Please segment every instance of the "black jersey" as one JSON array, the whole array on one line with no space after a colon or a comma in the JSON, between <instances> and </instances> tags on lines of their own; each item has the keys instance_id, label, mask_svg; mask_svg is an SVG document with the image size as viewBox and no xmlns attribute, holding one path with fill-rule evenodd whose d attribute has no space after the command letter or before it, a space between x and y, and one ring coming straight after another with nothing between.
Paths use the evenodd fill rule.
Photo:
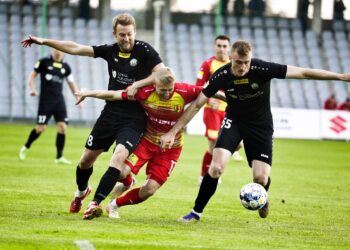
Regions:
<instances>
[{"instance_id":1,"label":"black jersey","mask_svg":"<svg viewBox=\"0 0 350 250\"><path fill-rule=\"evenodd\" d=\"M38 60L34 68L34 71L40 74L41 83L40 94L40 100L54 100L59 97L63 97L62 91L63 89L63 83L64 79L68 77L72 77L71 74L71 68L66 62L62 61L54 61L52 57L53 56L49 56Z\"/></svg>"},{"instance_id":2,"label":"black jersey","mask_svg":"<svg viewBox=\"0 0 350 250\"><path fill-rule=\"evenodd\" d=\"M135 40L135 44L131 52L121 52L118 44L105 45L97 46L93 46L94 54L95 58L100 57L107 61L108 65L109 79L108 90L123 90L125 89L136 81L146 78L152 73L152 69L158 64L162 62L157 52L146 42ZM122 116L131 117L135 117L144 116L144 112L138 102L130 101L106 101L105 110L115 113L117 113Z\"/></svg>"},{"instance_id":3,"label":"black jersey","mask_svg":"<svg viewBox=\"0 0 350 250\"><path fill-rule=\"evenodd\" d=\"M252 59L249 72L244 77L235 77L231 72L232 63L229 63L217 70L210 79L209 83L205 89L203 89L203 94L208 97L213 96L217 91L221 90L225 91L228 106L226 107L227 117L234 119L237 119L238 122L242 121L263 122L272 122L272 117L270 103L270 82L272 78L276 78L285 79L288 66L264 61L257 59Z\"/></svg>"}]
</instances>

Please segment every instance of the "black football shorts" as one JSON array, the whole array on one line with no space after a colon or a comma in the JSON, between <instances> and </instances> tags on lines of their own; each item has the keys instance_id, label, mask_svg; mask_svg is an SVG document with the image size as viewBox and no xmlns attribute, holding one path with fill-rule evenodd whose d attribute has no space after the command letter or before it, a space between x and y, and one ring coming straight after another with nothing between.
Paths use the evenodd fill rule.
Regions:
<instances>
[{"instance_id":1,"label":"black football shorts","mask_svg":"<svg viewBox=\"0 0 350 250\"><path fill-rule=\"evenodd\" d=\"M66 107L65 102L63 98L59 98L59 99L54 101L50 100L40 100L39 103L38 111L37 116L37 124L40 125L47 125L52 115L53 115L56 123L59 122L64 122L68 125L68 120Z\"/></svg>"}]
</instances>

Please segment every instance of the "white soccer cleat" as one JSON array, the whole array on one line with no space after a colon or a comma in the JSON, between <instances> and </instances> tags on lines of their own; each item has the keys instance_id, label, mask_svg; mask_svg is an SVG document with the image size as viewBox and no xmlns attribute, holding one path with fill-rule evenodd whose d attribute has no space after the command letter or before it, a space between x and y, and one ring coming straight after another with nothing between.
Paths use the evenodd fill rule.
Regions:
<instances>
[{"instance_id":1,"label":"white soccer cleat","mask_svg":"<svg viewBox=\"0 0 350 250\"><path fill-rule=\"evenodd\" d=\"M109 203L106 208L106 211L109 217L109 218L114 219L119 219L120 217L118 210L118 206L113 205L110 203Z\"/></svg>"},{"instance_id":2,"label":"white soccer cleat","mask_svg":"<svg viewBox=\"0 0 350 250\"><path fill-rule=\"evenodd\" d=\"M238 151L235 151L232 156L232 157L234 160L235 161L242 161L243 159L243 158L239 153Z\"/></svg>"},{"instance_id":3,"label":"white soccer cleat","mask_svg":"<svg viewBox=\"0 0 350 250\"><path fill-rule=\"evenodd\" d=\"M68 160L62 156L62 157L59 158L55 160L56 165L57 164L61 164L66 165L72 164L72 162Z\"/></svg>"},{"instance_id":4,"label":"white soccer cleat","mask_svg":"<svg viewBox=\"0 0 350 250\"><path fill-rule=\"evenodd\" d=\"M21 160L25 160L26 158L26 153L28 149L26 146L22 146L22 147L19 152L19 159Z\"/></svg>"},{"instance_id":5,"label":"white soccer cleat","mask_svg":"<svg viewBox=\"0 0 350 250\"><path fill-rule=\"evenodd\" d=\"M118 181L112 190L110 194L110 198L112 199L116 199L117 198L123 193L128 190L133 186L136 184L136 180L133 176L132 179L132 184L129 186L125 186L123 183L119 182Z\"/></svg>"}]
</instances>

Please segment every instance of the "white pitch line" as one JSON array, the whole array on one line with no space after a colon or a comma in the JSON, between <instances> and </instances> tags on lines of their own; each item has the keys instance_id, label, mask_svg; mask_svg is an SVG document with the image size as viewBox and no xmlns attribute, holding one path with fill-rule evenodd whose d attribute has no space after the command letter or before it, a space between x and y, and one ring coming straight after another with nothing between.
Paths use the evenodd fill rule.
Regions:
<instances>
[{"instance_id":1,"label":"white pitch line","mask_svg":"<svg viewBox=\"0 0 350 250\"><path fill-rule=\"evenodd\" d=\"M80 250L95 250L95 248L93 244L88 240L77 240L75 241L74 241L76 245L77 245Z\"/></svg>"}]
</instances>

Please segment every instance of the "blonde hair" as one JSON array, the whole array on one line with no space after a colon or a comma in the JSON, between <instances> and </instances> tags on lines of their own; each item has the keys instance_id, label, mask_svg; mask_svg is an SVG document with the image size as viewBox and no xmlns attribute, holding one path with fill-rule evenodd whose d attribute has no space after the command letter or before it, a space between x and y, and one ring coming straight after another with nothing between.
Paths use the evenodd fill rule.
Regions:
<instances>
[{"instance_id":1,"label":"blonde hair","mask_svg":"<svg viewBox=\"0 0 350 250\"><path fill-rule=\"evenodd\" d=\"M170 67L165 67L158 69L155 74L155 79L157 83L162 83L167 85L172 84L175 80L175 75L173 71Z\"/></svg>"},{"instance_id":2,"label":"blonde hair","mask_svg":"<svg viewBox=\"0 0 350 250\"><path fill-rule=\"evenodd\" d=\"M134 17L126 13L122 13L124 14L120 14L114 17L112 23L113 31L116 32L116 28L118 24L123 25L121 26L133 25L135 30L136 30L136 23Z\"/></svg>"},{"instance_id":3,"label":"blonde hair","mask_svg":"<svg viewBox=\"0 0 350 250\"><path fill-rule=\"evenodd\" d=\"M252 52L252 47L250 43L246 41L242 40L237 40L239 41L234 42L232 46L232 52L236 51L237 52L239 56L245 56L249 54L249 52Z\"/></svg>"}]
</instances>

